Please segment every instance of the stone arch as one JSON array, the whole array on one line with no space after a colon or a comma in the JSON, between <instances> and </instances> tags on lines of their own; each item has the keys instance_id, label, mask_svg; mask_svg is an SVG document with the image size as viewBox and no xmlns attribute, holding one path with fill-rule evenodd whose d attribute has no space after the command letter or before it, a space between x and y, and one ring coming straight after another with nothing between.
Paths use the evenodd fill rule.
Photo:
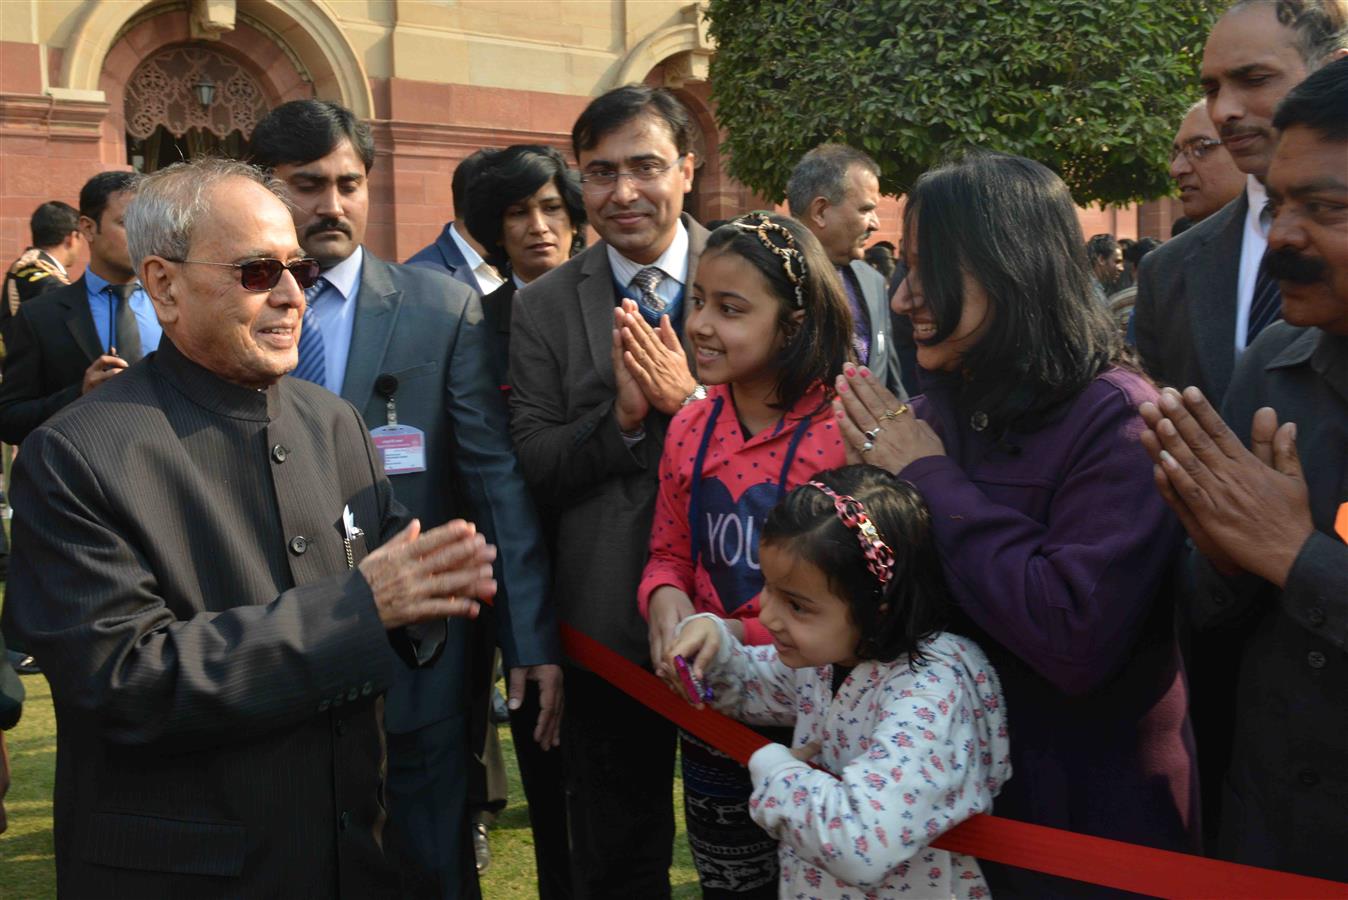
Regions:
<instances>
[{"instance_id":1,"label":"stone arch","mask_svg":"<svg viewBox=\"0 0 1348 900\"><path fill-rule=\"evenodd\" d=\"M682 22L652 32L628 52L617 69L611 87L643 82L651 71L662 65L671 78L706 81L711 57L714 51L702 12L702 3L689 4L683 11Z\"/></svg>"},{"instance_id":2,"label":"stone arch","mask_svg":"<svg viewBox=\"0 0 1348 900\"><path fill-rule=\"evenodd\" d=\"M265 44L281 44L280 49L292 52L312 84L312 95L340 103L364 120L374 115L374 103L363 61L343 32L325 0L239 0L234 5L240 22L233 29L219 32L220 41L228 43L229 34L250 22ZM193 40L188 16L195 15L195 7L177 1L164 4L120 2L104 3L87 4L62 55L59 91L72 98L108 100L115 110L121 99L106 97L104 71L114 50L139 29L160 19L180 20L170 26L162 24L151 27L179 34L178 40ZM168 42L162 41L154 47L138 49L154 50ZM250 44L247 52L252 52L258 45Z\"/></svg>"}]
</instances>

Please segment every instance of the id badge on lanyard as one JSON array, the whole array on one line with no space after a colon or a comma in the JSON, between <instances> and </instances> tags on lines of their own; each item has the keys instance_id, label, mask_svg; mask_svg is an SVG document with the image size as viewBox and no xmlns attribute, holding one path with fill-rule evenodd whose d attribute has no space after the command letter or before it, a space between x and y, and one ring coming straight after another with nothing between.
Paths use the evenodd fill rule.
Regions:
<instances>
[{"instance_id":1,"label":"id badge on lanyard","mask_svg":"<svg viewBox=\"0 0 1348 900\"><path fill-rule=\"evenodd\" d=\"M394 376L385 374L376 379L375 390L386 398L386 425L371 429L371 438L380 455L386 475L393 476L426 471L425 432L415 427L398 424L395 398L398 382Z\"/></svg>"}]
</instances>

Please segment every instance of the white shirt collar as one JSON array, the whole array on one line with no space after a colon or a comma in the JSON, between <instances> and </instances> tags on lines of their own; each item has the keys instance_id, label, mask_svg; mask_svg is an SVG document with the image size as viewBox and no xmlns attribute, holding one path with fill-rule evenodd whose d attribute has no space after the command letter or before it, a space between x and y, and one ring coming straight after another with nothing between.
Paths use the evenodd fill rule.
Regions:
<instances>
[{"instance_id":1,"label":"white shirt collar","mask_svg":"<svg viewBox=\"0 0 1348 900\"><path fill-rule=\"evenodd\" d=\"M675 235L667 248L654 262L649 264L662 270L668 278L682 285L686 284L688 272L689 236L686 228L680 218L677 222ZM632 261L618 252L612 245L606 244L607 256L616 281L626 287L637 273L648 266Z\"/></svg>"},{"instance_id":2,"label":"white shirt collar","mask_svg":"<svg viewBox=\"0 0 1348 900\"><path fill-rule=\"evenodd\" d=\"M48 258L53 265L58 269L62 276L67 276L68 274L66 267L57 259L51 254L46 254L44 250L44 254Z\"/></svg>"},{"instance_id":3,"label":"white shirt collar","mask_svg":"<svg viewBox=\"0 0 1348 900\"><path fill-rule=\"evenodd\" d=\"M363 246L357 245L355 251L341 262L322 272L322 277L348 301L355 296L359 286L359 277L362 269L363 255Z\"/></svg>"},{"instance_id":4,"label":"white shirt collar","mask_svg":"<svg viewBox=\"0 0 1348 900\"><path fill-rule=\"evenodd\" d=\"M480 254L465 240L456 227L456 223L451 222L448 226L451 238L461 253L467 266L471 271L475 271L484 261Z\"/></svg>"},{"instance_id":5,"label":"white shirt collar","mask_svg":"<svg viewBox=\"0 0 1348 900\"><path fill-rule=\"evenodd\" d=\"M1247 221L1250 227L1256 229L1262 237L1267 237L1267 230L1261 222L1261 217L1268 200L1265 186L1254 175L1247 175L1246 193L1248 206L1247 215Z\"/></svg>"}]
</instances>

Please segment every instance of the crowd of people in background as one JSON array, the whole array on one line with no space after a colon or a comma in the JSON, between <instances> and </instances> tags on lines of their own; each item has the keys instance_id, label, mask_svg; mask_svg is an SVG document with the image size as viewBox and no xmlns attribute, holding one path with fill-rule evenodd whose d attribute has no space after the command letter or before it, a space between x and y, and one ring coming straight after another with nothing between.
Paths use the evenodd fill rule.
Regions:
<instances>
[{"instance_id":1,"label":"crowd of people in background","mask_svg":"<svg viewBox=\"0 0 1348 900\"><path fill-rule=\"evenodd\" d=\"M1348 4L1340 0L1239 0L1216 21L1203 50L1200 99L1177 124L1169 165L1184 213L1168 240L1083 234L1067 184L1037 161L975 149L932 168L907 190L901 234L879 242L880 165L840 142L811 148L789 174L783 211L752 211L703 227L683 209L696 170L689 113L668 90L629 84L596 97L573 124L571 157L542 144L479 149L453 172L454 221L402 265L365 247L375 146L368 125L327 100L289 101L257 123L244 161L200 158L145 175L108 171L32 213L32 243L6 271L1 306L0 440L18 447L4 632L20 670L49 680L58 724L54 824L58 889L66 896L479 896L493 818L507 803L501 745L490 714L499 670L529 813L540 898L669 898L676 814L682 814L704 897L1078 897L1112 892L930 846L938 836L977 813L1348 882L1348 286ZM674 693L747 722L769 742L744 765L562 652L563 624L664 680ZM0 727L18 722L23 686L0 658ZM681 766L683 810L674 810L675 760ZM0 741L0 801L10 777Z\"/></svg>"}]
</instances>

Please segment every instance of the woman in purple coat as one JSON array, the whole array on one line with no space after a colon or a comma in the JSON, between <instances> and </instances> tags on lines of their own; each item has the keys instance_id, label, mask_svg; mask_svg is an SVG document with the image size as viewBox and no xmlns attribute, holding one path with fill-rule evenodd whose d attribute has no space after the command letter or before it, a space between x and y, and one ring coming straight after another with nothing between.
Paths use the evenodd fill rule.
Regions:
<instances>
[{"instance_id":1,"label":"woman in purple coat","mask_svg":"<svg viewBox=\"0 0 1348 900\"><path fill-rule=\"evenodd\" d=\"M923 395L904 406L863 368L849 368L838 380L837 414L857 459L886 468L919 487L931 508L937 546L964 621L956 624L981 643L1002 679L1008 705L1013 773L996 802L994 813L1049 826L1176 850L1197 850L1197 788L1183 674L1173 628L1172 592L1184 534L1154 489L1137 405L1158 395L1150 382L1124 361L1117 330L1095 298L1075 209L1066 185L1046 167L1023 158L980 153L925 173L907 197L903 252L910 272L893 297L893 309L912 318ZM985 866L996 897L1106 896L1108 891L1011 868Z\"/></svg>"}]
</instances>

